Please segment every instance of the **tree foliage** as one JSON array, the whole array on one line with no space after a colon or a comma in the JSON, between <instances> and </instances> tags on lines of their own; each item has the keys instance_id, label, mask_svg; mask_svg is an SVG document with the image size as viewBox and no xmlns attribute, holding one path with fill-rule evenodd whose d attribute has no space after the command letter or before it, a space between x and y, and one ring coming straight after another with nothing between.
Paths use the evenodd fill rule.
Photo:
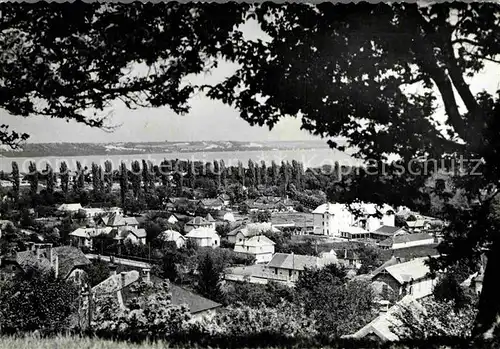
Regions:
<instances>
[{"instance_id":1,"label":"tree foliage","mask_svg":"<svg viewBox=\"0 0 500 349\"><path fill-rule=\"evenodd\" d=\"M92 287L97 285L106 279L111 275L111 271L108 263L101 260L98 260L93 262L89 265L85 267L87 281Z\"/></svg>"},{"instance_id":2,"label":"tree foliage","mask_svg":"<svg viewBox=\"0 0 500 349\"><path fill-rule=\"evenodd\" d=\"M55 278L54 274L33 268L25 274L20 274L12 280L1 284L0 299L0 324L3 333L18 333L38 331L45 334L59 333L70 328L75 325L72 321L72 316L76 313L78 291L71 282Z\"/></svg>"},{"instance_id":3,"label":"tree foliage","mask_svg":"<svg viewBox=\"0 0 500 349\"><path fill-rule=\"evenodd\" d=\"M368 282L356 281L347 282L345 270L339 267L335 264L331 264L321 269L313 269L304 271L295 285L295 303L304 305L305 314L315 319L319 330L326 335L336 337L353 333L370 321L375 317L373 310L373 304L374 294Z\"/></svg>"},{"instance_id":4,"label":"tree foliage","mask_svg":"<svg viewBox=\"0 0 500 349\"><path fill-rule=\"evenodd\" d=\"M11 172L13 187L13 191L14 199L17 200L19 199L20 181L20 177L19 168L17 162L12 162L12 172Z\"/></svg>"},{"instance_id":5,"label":"tree foliage","mask_svg":"<svg viewBox=\"0 0 500 349\"><path fill-rule=\"evenodd\" d=\"M224 295L221 284L222 280L222 271L223 266L215 260L213 254L209 252L201 253L198 265L198 280L196 288L200 295L218 302L224 302Z\"/></svg>"},{"instance_id":6,"label":"tree foliage","mask_svg":"<svg viewBox=\"0 0 500 349\"><path fill-rule=\"evenodd\" d=\"M402 306L400 310L394 314L398 323L393 325L393 332L401 339L409 339L413 340L426 339L437 337L457 337L466 338L470 337L476 312L474 304L468 304L465 308L457 309L452 301L447 302L431 299L423 301L420 307L416 306L406 305Z\"/></svg>"}]
</instances>

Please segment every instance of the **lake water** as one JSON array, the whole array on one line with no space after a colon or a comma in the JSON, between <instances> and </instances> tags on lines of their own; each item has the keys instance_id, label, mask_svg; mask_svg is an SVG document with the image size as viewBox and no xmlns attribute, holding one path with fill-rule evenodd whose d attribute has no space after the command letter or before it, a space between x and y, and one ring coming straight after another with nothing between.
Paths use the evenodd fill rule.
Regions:
<instances>
[{"instance_id":1,"label":"lake water","mask_svg":"<svg viewBox=\"0 0 500 349\"><path fill-rule=\"evenodd\" d=\"M47 163L51 165L53 169L58 170L61 163L65 161L70 169L76 169L76 162L79 161L83 166L90 168L92 163L103 165L106 160L112 161L113 169L118 169L122 161L129 167L134 160L142 161L143 159L151 161L154 165L158 165L165 159L174 159L194 161L202 161L207 162L217 160L223 160L226 166L236 166L239 160L246 167L250 159L257 162L265 161L268 165L273 161L279 164L282 161L290 161L295 160L303 163L305 168L316 167L324 165L333 165L337 160L340 164L351 165L355 165L360 163L347 154L334 149L321 148L317 149L276 150L256 151L238 151L216 152L195 152L144 154L122 155L104 155L61 157L0 157L0 171L10 172L13 161L17 162L21 173L27 173L30 161L34 161L37 165L38 170L44 169Z\"/></svg>"}]
</instances>

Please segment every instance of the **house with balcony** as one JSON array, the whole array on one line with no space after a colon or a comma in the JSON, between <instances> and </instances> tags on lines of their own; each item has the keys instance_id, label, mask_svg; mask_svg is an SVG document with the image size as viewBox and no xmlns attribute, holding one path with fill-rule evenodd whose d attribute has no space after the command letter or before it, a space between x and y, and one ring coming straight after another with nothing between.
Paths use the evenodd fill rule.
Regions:
<instances>
[{"instance_id":1,"label":"house with balcony","mask_svg":"<svg viewBox=\"0 0 500 349\"><path fill-rule=\"evenodd\" d=\"M240 241L235 244L234 251L250 255L255 257L256 263L266 263L270 262L275 251L275 243L264 235L257 235Z\"/></svg>"}]
</instances>

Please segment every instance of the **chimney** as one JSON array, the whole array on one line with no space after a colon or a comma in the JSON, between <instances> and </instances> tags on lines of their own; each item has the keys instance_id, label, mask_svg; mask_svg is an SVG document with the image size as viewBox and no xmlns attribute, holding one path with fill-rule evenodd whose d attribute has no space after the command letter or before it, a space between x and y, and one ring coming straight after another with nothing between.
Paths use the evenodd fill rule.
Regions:
<instances>
[{"instance_id":1,"label":"chimney","mask_svg":"<svg viewBox=\"0 0 500 349\"><path fill-rule=\"evenodd\" d=\"M122 288L125 287L126 283L126 272L122 272L120 273L121 279L121 286Z\"/></svg>"},{"instance_id":2,"label":"chimney","mask_svg":"<svg viewBox=\"0 0 500 349\"><path fill-rule=\"evenodd\" d=\"M344 259L347 259L347 249L346 247L344 255Z\"/></svg>"},{"instance_id":3,"label":"chimney","mask_svg":"<svg viewBox=\"0 0 500 349\"><path fill-rule=\"evenodd\" d=\"M34 250L37 261L40 257L40 244L34 244Z\"/></svg>"},{"instance_id":4,"label":"chimney","mask_svg":"<svg viewBox=\"0 0 500 349\"><path fill-rule=\"evenodd\" d=\"M382 300L378 302L379 306L379 314L387 313L389 309L389 305L390 305L389 301L385 300Z\"/></svg>"},{"instance_id":5,"label":"chimney","mask_svg":"<svg viewBox=\"0 0 500 349\"><path fill-rule=\"evenodd\" d=\"M59 275L59 271L58 269L59 265L58 260L58 256L55 252L54 254L54 258L53 263L51 258L51 264L54 269L55 277L57 278Z\"/></svg>"},{"instance_id":6,"label":"chimney","mask_svg":"<svg viewBox=\"0 0 500 349\"><path fill-rule=\"evenodd\" d=\"M54 267L54 256L53 245L51 244L47 244L46 247L48 252L48 256L47 256L52 267Z\"/></svg>"},{"instance_id":7,"label":"chimney","mask_svg":"<svg viewBox=\"0 0 500 349\"><path fill-rule=\"evenodd\" d=\"M116 275L117 273L117 265L115 264L110 264L109 267L111 276L112 275Z\"/></svg>"},{"instance_id":8,"label":"chimney","mask_svg":"<svg viewBox=\"0 0 500 349\"><path fill-rule=\"evenodd\" d=\"M151 282L150 277L150 269L148 268L143 268L142 271L142 278L143 282L148 283L150 283Z\"/></svg>"}]
</instances>

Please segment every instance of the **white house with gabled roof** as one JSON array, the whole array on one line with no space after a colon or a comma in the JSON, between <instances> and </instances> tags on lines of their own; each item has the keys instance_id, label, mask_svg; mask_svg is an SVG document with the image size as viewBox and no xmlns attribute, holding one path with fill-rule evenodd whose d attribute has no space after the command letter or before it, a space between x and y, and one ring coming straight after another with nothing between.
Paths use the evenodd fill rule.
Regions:
<instances>
[{"instance_id":1,"label":"white house with gabled roof","mask_svg":"<svg viewBox=\"0 0 500 349\"><path fill-rule=\"evenodd\" d=\"M178 232L173 230L165 230L158 235L157 239L164 242L175 242L177 248L181 248L181 247L185 246L186 238L185 236Z\"/></svg>"},{"instance_id":2,"label":"white house with gabled roof","mask_svg":"<svg viewBox=\"0 0 500 349\"><path fill-rule=\"evenodd\" d=\"M194 229L193 229L188 233L184 236L189 240L194 242L200 247L211 247L215 248L220 246L220 238L215 229L207 227L199 227Z\"/></svg>"},{"instance_id":3,"label":"white house with gabled roof","mask_svg":"<svg viewBox=\"0 0 500 349\"><path fill-rule=\"evenodd\" d=\"M72 231L69 235L71 240L76 246L81 247L87 247L92 248L93 244L93 239L99 235L103 235L110 234L113 229L112 227L80 227Z\"/></svg>"},{"instance_id":4,"label":"white house with gabled roof","mask_svg":"<svg viewBox=\"0 0 500 349\"><path fill-rule=\"evenodd\" d=\"M382 294L392 293L396 297L401 298L407 294L412 295L415 299L419 299L431 295L438 278L429 275L430 269L426 263L427 257L413 259L403 263L398 263L380 268L373 274L372 279L375 288L380 288Z\"/></svg>"},{"instance_id":5,"label":"white house with gabled roof","mask_svg":"<svg viewBox=\"0 0 500 349\"><path fill-rule=\"evenodd\" d=\"M274 242L267 237L263 235L258 235L243 240L235 244L234 251L251 255L255 257L256 263L266 263L270 262L272 258L275 251Z\"/></svg>"},{"instance_id":6,"label":"white house with gabled roof","mask_svg":"<svg viewBox=\"0 0 500 349\"><path fill-rule=\"evenodd\" d=\"M83 209L80 203L68 203L70 204L65 203L60 205L57 210L61 212L68 213L75 213Z\"/></svg>"}]
</instances>

